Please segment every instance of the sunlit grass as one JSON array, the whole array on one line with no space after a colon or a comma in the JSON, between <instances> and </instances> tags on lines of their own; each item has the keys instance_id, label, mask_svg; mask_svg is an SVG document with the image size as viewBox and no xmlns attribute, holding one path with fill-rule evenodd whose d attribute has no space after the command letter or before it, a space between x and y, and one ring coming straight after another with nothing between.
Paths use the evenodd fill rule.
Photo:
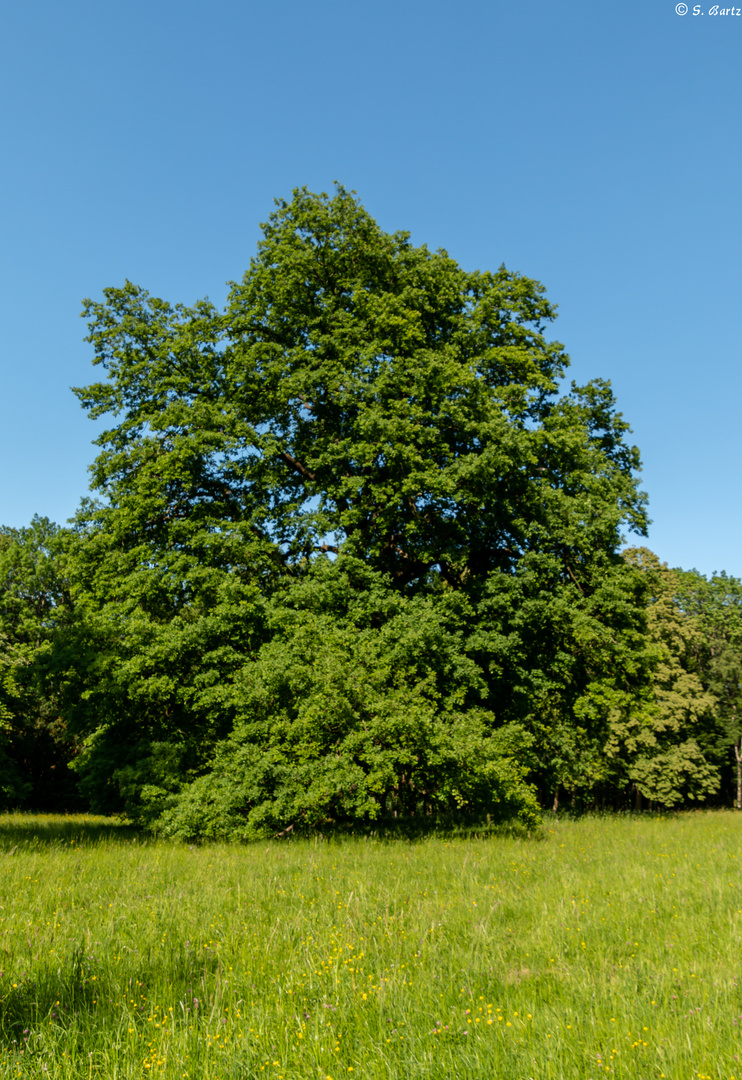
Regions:
<instances>
[{"instance_id":1,"label":"sunlit grass","mask_svg":"<svg viewBox=\"0 0 742 1080\"><path fill-rule=\"evenodd\" d=\"M703 813L664 818L595 819L546 825L542 838L440 839L391 843L357 838L198 848L151 841L102 818L0 817L0 1075L41 1077L291 1078L570 1078L742 1078L738 974L742 959L742 814Z\"/></svg>"}]
</instances>

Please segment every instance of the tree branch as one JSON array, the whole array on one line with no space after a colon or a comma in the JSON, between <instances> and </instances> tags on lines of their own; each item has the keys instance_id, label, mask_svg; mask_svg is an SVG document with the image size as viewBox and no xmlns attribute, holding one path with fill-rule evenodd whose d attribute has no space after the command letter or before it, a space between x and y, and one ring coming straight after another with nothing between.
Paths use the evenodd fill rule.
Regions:
<instances>
[{"instance_id":1,"label":"tree branch","mask_svg":"<svg viewBox=\"0 0 742 1080\"><path fill-rule=\"evenodd\" d=\"M292 455L285 451L281 451L278 456L293 469L306 479L316 483L316 475L295 459Z\"/></svg>"},{"instance_id":2,"label":"tree branch","mask_svg":"<svg viewBox=\"0 0 742 1080\"><path fill-rule=\"evenodd\" d=\"M334 545L330 545L324 542L321 545L315 546L314 550L319 551L325 553L329 552L334 554L339 555L339 548Z\"/></svg>"},{"instance_id":3,"label":"tree branch","mask_svg":"<svg viewBox=\"0 0 742 1080\"><path fill-rule=\"evenodd\" d=\"M584 599L585 593L581 586L577 580L568 562L565 557L564 564L573 582L576 586Z\"/></svg>"}]
</instances>

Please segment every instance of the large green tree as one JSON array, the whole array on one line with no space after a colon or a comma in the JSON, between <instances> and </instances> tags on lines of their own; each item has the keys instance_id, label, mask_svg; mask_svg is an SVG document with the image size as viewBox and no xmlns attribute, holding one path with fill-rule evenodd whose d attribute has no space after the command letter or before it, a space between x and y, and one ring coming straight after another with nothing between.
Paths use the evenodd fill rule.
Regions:
<instances>
[{"instance_id":1,"label":"large green tree","mask_svg":"<svg viewBox=\"0 0 742 1080\"><path fill-rule=\"evenodd\" d=\"M103 449L94 466L94 484L127 519L133 539L171 542L176 520L185 540L194 520L234 520L290 560L343 550L390 574L400 587L424 581L433 570L454 588L494 570L513 571L528 550L555 552L566 576L579 584L582 565L596 551L615 551L622 526L645 529L644 499L635 486L638 452L623 441L627 426L616 413L609 385L599 381L561 396L557 391L568 360L561 345L544 337L555 312L540 284L503 268L494 273L463 271L446 253L413 246L407 233L385 234L352 196L340 188L333 199L300 191L270 217L251 267L233 290L223 315L204 302L189 309L154 299L135 286L106 290L104 302L86 304L96 358L109 378L77 392L93 416L116 413L120 422L99 439Z\"/></svg>"},{"instance_id":2,"label":"large green tree","mask_svg":"<svg viewBox=\"0 0 742 1080\"><path fill-rule=\"evenodd\" d=\"M645 501L636 484L639 458L605 381L561 391L568 357L546 332L556 313L540 284L512 271L467 272L445 253L413 245L407 233L385 234L352 194L339 187L332 197L299 190L271 214L251 265L221 313L205 300L189 308L156 299L130 283L86 304L91 343L106 379L76 391L91 416L113 415L92 472L98 498L80 511L75 586L98 658L75 722L88 741L79 765L93 789L145 798L158 814L188 777L230 772L237 757L262 777L240 812L263 815L271 827L328 816L369 816L414 790L430 805L433 781L454 807L464 780L443 780L429 762L463 760L462 746L470 746L468 804L528 805L522 775L534 769L547 785L589 783L605 722L588 711L577 738L568 729L595 673L630 696L639 680L635 665L616 661L642 631L640 588L618 554L623 529L645 531ZM338 561L336 573L363 593L383 588L396 597L397 613L364 624L354 600L329 623L294 590L323 588L319 561ZM390 658L390 626L397 617L456 639L456 663L442 647L436 678ZM392 731L409 705L411 752L379 771L369 740L351 738L343 724ZM360 639L375 669L366 672L367 695L342 709L344 723L310 725L330 683L335 704L347 693ZM301 763L311 759L320 771L338 754L346 764L334 773L337 784L302 802ZM264 809L268 792L286 782L280 815ZM470 671L458 700L442 671ZM518 768L491 766L497 754L511 762L517 731L521 749ZM423 716L436 717L433 743L422 740ZM267 780L279 740L281 781ZM385 726L377 705L384 698L396 718ZM362 565L373 577L373 588L348 567ZM450 597L459 597L454 629Z\"/></svg>"}]
</instances>

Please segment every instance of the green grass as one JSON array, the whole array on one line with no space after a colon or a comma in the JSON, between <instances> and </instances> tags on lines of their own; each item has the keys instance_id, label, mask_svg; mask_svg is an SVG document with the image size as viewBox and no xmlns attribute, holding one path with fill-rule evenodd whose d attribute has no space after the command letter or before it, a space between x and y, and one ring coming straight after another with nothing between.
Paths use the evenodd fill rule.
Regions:
<instances>
[{"instance_id":1,"label":"green grass","mask_svg":"<svg viewBox=\"0 0 742 1080\"><path fill-rule=\"evenodd\" d=\"M353 1080L384 1078L593 1079L600 1077L742 1080L742 992L742 815L729 812L559 821L544 827L542 837L434 838L412 842L354 838L198 848L147 840L100 818L0 817L0 1077L125 1077Z\"/></svg>"}]
</instances>

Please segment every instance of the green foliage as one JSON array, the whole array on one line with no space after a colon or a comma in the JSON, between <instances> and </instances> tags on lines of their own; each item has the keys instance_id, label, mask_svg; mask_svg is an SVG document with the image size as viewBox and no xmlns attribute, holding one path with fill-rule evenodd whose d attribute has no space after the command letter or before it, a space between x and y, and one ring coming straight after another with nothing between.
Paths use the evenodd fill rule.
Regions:
<instances>
[{"instance_id":1,"label":"green foliage","mask_svg":"<svg viewBox=\"0 0 742 1080\"><path fill-rule=\"evenodd\" d=\"M73 764L90 805L98 812L125 810L134 820L149 821L160 809L165 799L200 771L217 741L230 731L235 715L234 677L261 639L263 618L260 591L250 580L250 569L236 562L208 565L192 552L177 555L178 575L167 573L167 552L157 565L153 557L146 565L134 564L103 597L79 587L84 610L77 650L78 667L82 672L80 693L68 708L71 728L84 743ZM96 572L100 566L106 574L108 553L85 541L77 555L78 563L99 589ZM157 578L155 602L147 585Z\"/></svg>"},{"instance_id":2,"label":"green foliage","mask_svg":"<svg viewBox=\"0 0 742 1080\"><path fill-rule=\"evenodd\" d=\"M723 755L733 752L736 776L735 792L737 809L742 809L742 581L723 573L714 575L708 580L695 571L678 573L677 596L680 607L694 622L699 631L694 648L694 668L715 699L715 706L717 746Z\"/></svg>"},{"instance_id":3,"label":"green foliage","mask_svg":"<svg viewBox=\"0 0 742 1080\"><path fill-rule=\"evenodd\" d=\"M446 252L413 246L408 233L385 234L351 193L338 186L331 197L298 190L272 213L247 271L220 312L207 301L175 306L128 282L84 304L100 380L75 392L91 417L109 417L92 470L93 492L68 530L36 518L28 530L0 530L1 712L8 766L22 790L70 790L49 781L58 764L90 806L183 836L251 837L400 818L432 821L454 814L534 822L538 804L624 804L631 794L666 807L713 796L734 746L742 800L742 587L735 579L669 572L649 551L620 554L625 530L646 533L645 497L638 487L639 456L605 380L562 389L569 357L547 334L557 312L539 283L512 271L464 271Z\"/></svg>"},{"instance_id":4,"label":"green foliage","mask_svg":"<svg viewBox=\"0 0 742 1080\"><path fill-rule=\"evenodd\" d=\"M174 812L165 816L167 830L185 836L253 837L285 830L317 827L328 821L373 821L389 814L438 816L446 812L476 812L534 822L538 810L524 777L530 740L520 726L496 727L494 716L481 705L487 689L480 670L466 654L462 612L466 602L456 595L403 597L382 576L351 556L341 556L334 564L316 563L304 579L274 598L268 618L273 632L254 662L244 668L237 682L239 705L233 733L219 747L210 772L187 790Z\"/></svg>"},{"instance_id":5,"label":"green foliage","mask_svg":"<svg viewBox=\"0 0 742 1080\"><path fill-rule=\"evenodd\" d=\"M558 802L559 789L567 789L573 798L589 804L598 796L603 785L622 786L624 778L615 776L606 747L610 734L609 700L631 710L640 708L651 664L646 636L645 585L637 571L609 553L594 551L590 562L583 561L580 583L563 574L563 565L557 557L527 555L514 575L490 575L482 592L470 641L483 669L488 672L494 706L500 715L525 724L532 735L536 751L533 769L544 796Z\"/></svg>"},{"instance_id":6,"label":"green foliage","mask_svg":"<svg viewBox=\"0 0 742 1080\"><path fill-rule=\"evenodd\" d=\"M510 572L529 550L553 551L573 578L595 549L615 551L621 525L645 529L644 501L633 478L639 454L622 441L627 426L616 413L609 386L599 381L559 398L558 383L568 362L561 345L545 341L544 328L555 316L541 285L515 273L464 272L445 252L413 247L406 233L384 234L353 197L340 187L333 199L299 190L291 203L279 202L244 280L234 286L223 316L204 301L189 309L154 299L133 285L106 290L104 303L86 302L96 358L109 380L76 391L91 415L121 414L118 425L97 440L104 448L94 465L94 484L110 501L93 517L109 523L129 562L158 550L189 548L198 529L229 521L280 564L341 549L388 574L400 586L424 582L432 570L457 589L493 571Z\"/></svg>"},{"instance_id":7,"label":"green foliage","mask_svg":"<svg viewBox=\"0 0 742 1080\"><path fill-rule=\"evenodd\" d=\"M75 619L64 555L66 534L46 518L35 517L28 529L0 528L0 707L3 728L0 788L4 806L22 806L28 799L39 808L57 808L62 804L75 809L74 787L66 767L74 751L63 715L63 688L66 677L58 650Z\"/></svg>"},{"instance_id":8,"label":"green foliage","mask_svg":"<svg viewBox=\"0 0 742 1080\"><path fill-rule=\"evenodd\" d=\"M715 699L704 687L694 668L693 657L702 640L699 628L682 611L677 603L679 577L647 549L632 549L625 557L646 576L648 587L648 633L654 649L654 661L645 706L638 714L617 714L612 726L611 753L624 765L627 774L641 794L661 805L670 806L688 799L702 799L719 788L718 762L714 760L713 734Z\"/></svg>"},{"instance_id":9,"label":"green foliage","mask_svg":"<svg viewBox=\"0 0 742 1080\"><path fill-rule=\"evenodd\" d=\"M63 547L63 535L59 528L46 518L35 516L29 528L17 529L0 527L0 620L4 632L20 643L36 647L49 637L50 633L68 621L71 604L68 580L62 568L60 557Z\"/></svg>"},{"instance_id":10,"label":"green foliage","mask_svg":"<svg viewBox=\"0 0 742 1080\"><path fill-rule=\"evenodd\" d=\"M156 299L130 283L85 306L95 358L107 378L76 392L92 416L114 415L92 472L101 501L85 503L78 518L72 574L80 614L76 651L83 674L69 710L71 728L85 744L75 764L92 805L126 812L186 834L254 835L390 814L431 814L457 810L534 818L529 771L547 785L593 786L600 775L604 720L573 727L580 703L597 677L631 699L641 681L641 591L617 555L623 527L645 530L645 507L634 476L640 462L606 382L558 390L569 358L544 335L555 314L540 284L508 270L466 272L444 252L413 246L407 233L385 234L352 195L339 186L332 198L299 190L272 213L249 269L220 314L206 300L188 308Z\"/></svg>"},{"instance_id":11,"label":"green foliage","mask_svg":"<svg viewBox=\"0 0 742 1080\"><path fill-rule=\"evenodd\" d=\"M385 234L350 194L339 188L333 199L298 190L291 203L279 202L244 280L233 288L225 316L234 403L253 430L249 470L260 498L262 521L289 552L304 555L337 548L385 572L400 586L423 583L432 570L455 589L491 572L511 572L528 550L554 551L574 575L588 547L616 547L621 521L643 530L644 508L633 477L639 454L622 441L626 426L616 414L608 385L597 382L559 398L558 385L568 361L561 344L547 341L543 332L556 313L540 284L501 268L496 273L464 272L445 252L412 247L408 233Z\"/></svg>"},{"instance_id":12,"label":"green foliage","mask_svg":"<svg viewBox=\"0 0 742 1080\"><path fill-rule=\"evenodd\" d=\"M18 677L19 669L27 662L20 651L11 645L4 634L0 634L0 809L15 808L24 804L30 789L30 785L9 753L13 748L15 732L13 722L18 700L21 695Z\"/></svg>"}]
</instances>

